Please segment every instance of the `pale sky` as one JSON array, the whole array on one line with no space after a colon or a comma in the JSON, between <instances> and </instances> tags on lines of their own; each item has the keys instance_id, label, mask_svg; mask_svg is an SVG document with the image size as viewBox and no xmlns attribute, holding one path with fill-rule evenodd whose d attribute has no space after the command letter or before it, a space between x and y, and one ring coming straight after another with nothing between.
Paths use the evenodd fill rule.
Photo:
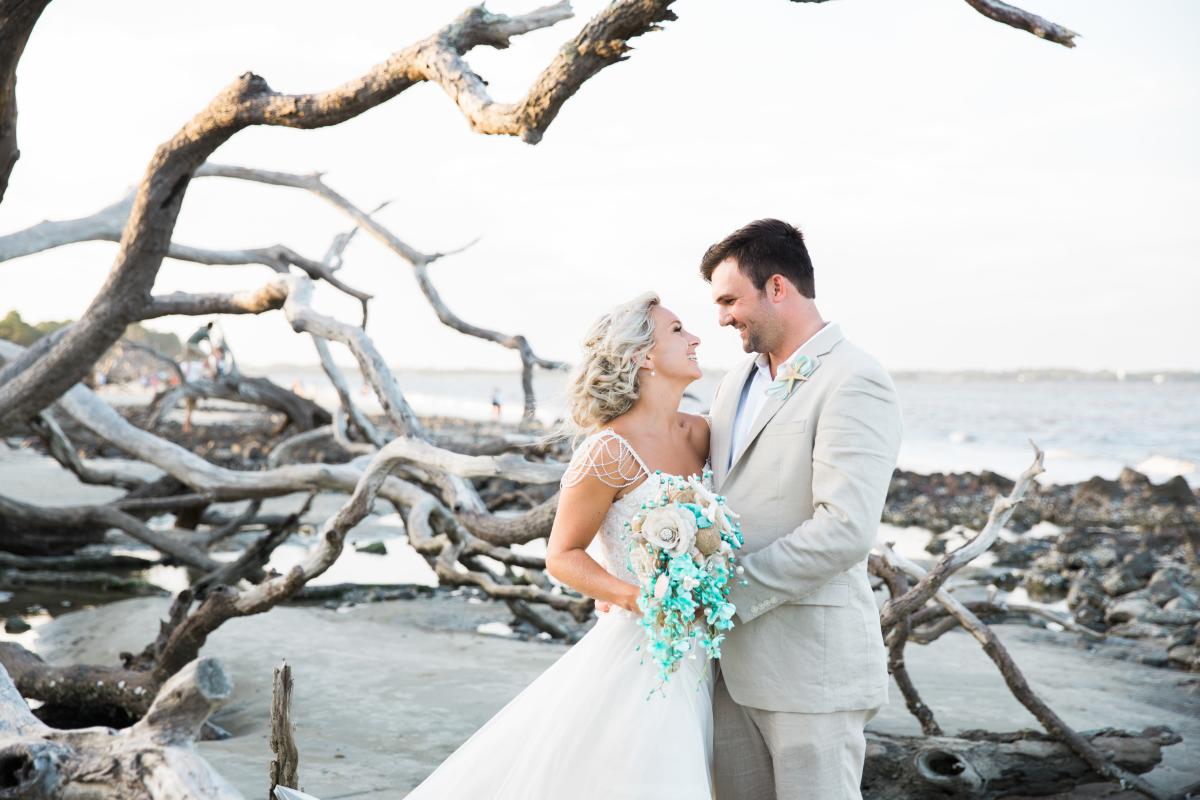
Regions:
<instances>
[{"instance_id":1,"label":"pale sky","mask_svg":"<svg viewBox=\"0 0 1200 800\"><path fill-rule=\"evenodd\" d=\"M705 247L750 219L776 215L804 229L815 264L820 309L891 369L1066 367L1200 370L1200 163L1195 142L1200 141L1200 4L1190 0L1030 0L1030 9L1083 34L1073 51L987 20L960 0L851 0L814 4L769 0L679 0L679 21L635 41L632 59L603 71L570 99L540 145L474 134L448 98L432 85L418 86L355 120L323 131L248 128L216 152L214 161L295 172L325 171L330 185L365 207L394 198L379 219L420 250L447 250L482 236L476 246L431 268L446 302L470 322L525 334L543 356L572 360L587 322L611 305L653 288L700 338L702 365L728 368L741 356L735 333L721 329L696 265ZM316 91L351 78L456 16L467 0L337 3L211 0L200 3L54 1L34 32L18 72L20 159L0 211L0 235L43 220L86 215L117 199L140 178L154 150L239 73L254 70L279 91ZM346 219L319 200L297 191L206 178L192 183L175 236L180 243L215 248L284 244L318 259ZM342 279L375 295L370 330L391 364L416 367L516 367L516 354L441 327L418 291L407 264L362 236L348 251ZM14 307L30 320L78 316L106 277L117 245L91 242L0 265L0 314ZM467 57L499 100L516 99L555 52L604 3L580 0L574 20L516 40L508 51L476 50ZM315 361L311 344L276 313L224 322L242 364ZM221 291L257 286L272 276L264 267L214 268L167 261L155 290ZM319 308L355 320L354 303L322 288ZM151 324L186 336L199 321L171 317ZM491 10L518 13L541 3L494 0Z\"/></svg>"}]
</instances>

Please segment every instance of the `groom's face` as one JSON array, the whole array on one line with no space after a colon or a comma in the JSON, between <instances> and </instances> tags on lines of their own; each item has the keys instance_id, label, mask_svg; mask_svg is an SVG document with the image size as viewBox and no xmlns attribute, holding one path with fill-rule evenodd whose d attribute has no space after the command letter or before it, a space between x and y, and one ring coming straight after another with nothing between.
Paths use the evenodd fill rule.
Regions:
<instances>
[{"instance_id":1,"label":"groom's face","mask_svg":"<svg viewBox=\"0 0 1200 800\"><path fill-rule=\"evenodd\" d=\"M730 258L720 263L711 274L712 296L718 308L719 325L732 327L739 332L744 352L769 352L772 348L776 330L779 326L775 308L769 301L767 292L754 287L753 282L739 269L735 259Z\"/></svg>"}]
</instances>

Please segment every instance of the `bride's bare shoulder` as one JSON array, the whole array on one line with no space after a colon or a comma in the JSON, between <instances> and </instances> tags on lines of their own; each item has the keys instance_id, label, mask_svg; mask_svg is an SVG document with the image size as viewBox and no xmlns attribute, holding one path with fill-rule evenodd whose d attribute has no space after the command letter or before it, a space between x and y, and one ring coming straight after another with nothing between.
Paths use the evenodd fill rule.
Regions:
<instances>
[{"instance_id":1,"label":"bride's bare shoulder","mask_svg":"<svg viewBox=\"0 0 1200 800\"><path fill-rule=\"evenodd\" d=\"M679 412L681 423L686 429L689 443L693 448L698 456L702 458L707 458L709 447L710 426L708 420L701 415Z\"/></svg>"}]
</instances>

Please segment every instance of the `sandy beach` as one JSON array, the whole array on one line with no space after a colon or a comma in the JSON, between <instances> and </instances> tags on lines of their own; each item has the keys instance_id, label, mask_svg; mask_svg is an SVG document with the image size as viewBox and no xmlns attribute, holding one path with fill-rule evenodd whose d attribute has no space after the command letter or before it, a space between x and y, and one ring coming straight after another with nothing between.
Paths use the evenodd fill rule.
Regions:
<instances>
[{"instance_id":1,"label":"sandy beach","mask_svg":"<svg viewBox=\"0 0 1200 800\"><path fill-rule=\"evenodd\" d=\"M272 670L285 657L294 669L297 733L303 786L322 798L401 798L480 725L566 650L562 644L510 640L474 632L477 625L511 618L504 606L449 596L366 605L340 610L288 607L223 625L204 652L221 660L235 680L235 700L213 720L234 735L229 740L200 743L201 752L247 797L261 796L267 787L268 723ZM1090 652L1081 648L1076 637L1003 624L998 631L1036 690L1072 725L1082 730L1111 726L1137 730L1150 725L1170 725L1185 741L1166 749L1164 761L1150 776L1154 785L1175 790L1196 780L1200 758L1200 677L1108 658L1103 647ZM946 730L1037 728L1037 722L1016 702L974 640L955 631L928 647L909 647L907 659L913 677ZM164 598L130 600L66 615L40 629L39 653L58 663L103 662L122 650L142 647L168 608ZM893 686L891 701L869 727L882 732L917 734L919 730Z\"/></svg>"},{"instance_id":2,"label":"sandy beach","mask_svg":"<svg viewBox=\"0 0 1200 800\"><path fill-rule=\"evenodd\" d=\"M512 616L504 605L440 591L435 597L360 605L331 610L316 606L279 607L267 614L229 621L209 641L203 653L220 659L235 680L235 699L213 719L233 735L229 740L200 743L201 752L248 797L261 796L267 786L268 716L272 670L285 658L293 667L296 683L295 708L303 787L323 798L399 798L564 651L565 645L484 634L478 629L504 631ZM1037 692L1072 726L1084 730L1111 726L1135 730L1152 725L1169 725L1185 739L1165 750L1164 762L1150 776L1154 785L1175 790L1200 778L1200 675L1144 665L1124 658L1132 642L1123 639L1087 646L1075 635L1006 624L996 628ZM977 727L997 731L1037 728L1036 720L1015 700L975 641L963 632L951 632L929 647L909 646L906 657L913 678L948 734ZM52 663L114 663L122 650L139 650L155 635L170 598L137 598L45 618L20 639ZM43 456L28 451L6 452L0 462L0 479L11 496L47 503L100 502L116 494L111 488L83 486ZM392 514L370 516L350 539L387 541L388 557L362 556L348 547L338 572L322 577L326 583L362 576L423 583L420 557L406 558L404 537ZM920 730L893 686L890 703L870 725L880 732L915 734ZM305 519L320 520L344 499L331 492L320 497ZM281 510L293 507L293 498L275 498L267 505ZM919 531L891 529L887 535L916 537Z\"/></svg>"}]
</instances>

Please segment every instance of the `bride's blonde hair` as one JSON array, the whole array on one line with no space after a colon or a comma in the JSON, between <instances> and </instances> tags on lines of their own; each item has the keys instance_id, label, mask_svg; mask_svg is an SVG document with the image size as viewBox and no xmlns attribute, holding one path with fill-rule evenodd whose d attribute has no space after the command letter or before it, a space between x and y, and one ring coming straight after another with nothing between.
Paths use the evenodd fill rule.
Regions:
<instances>
[{"instance_id":1,"label":"bride's blonde hair","mask_svg":"<svg viewBox=\"0 0 1200 800\"><path fill-rule=\"evenodd\" d=\"M583 355L568 381L567 397L572 433L578 438L594 432L630 409L639 396L639 368L654 344L654 324L650 311L661 302L659 296L651 291L610 310L594 322L583 341Z\"/></svg>"}]
</instances>

